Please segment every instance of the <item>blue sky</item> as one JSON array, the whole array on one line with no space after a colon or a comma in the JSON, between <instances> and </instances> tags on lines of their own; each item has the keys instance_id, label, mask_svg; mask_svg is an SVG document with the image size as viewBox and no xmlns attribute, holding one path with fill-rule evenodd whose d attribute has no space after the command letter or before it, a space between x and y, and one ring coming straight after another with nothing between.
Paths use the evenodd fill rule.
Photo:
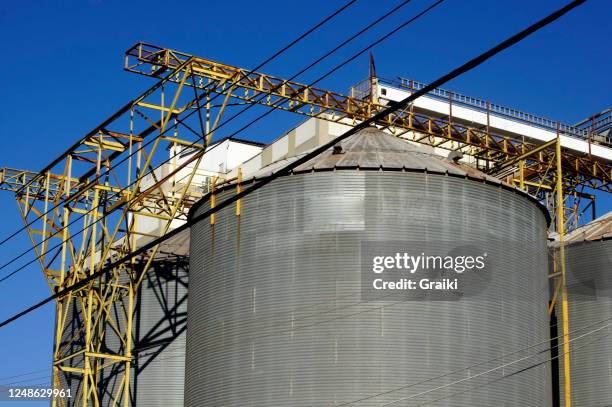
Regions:
<instances>
[{"instance_id":1,"label":"blue sky","mask_svg":"<svg viewBox=\"0 0 612 407\"><path fill-rule=\"evenodd\" d=\"M342 4L338 1L209 1L205 2L117 1L41 1L25 0L0 2L0 37L2 41L0 132L2 143L0 166L38 170L119 107L151 85L150 79L123 72L123 52L136 41L142 40L250 69ZM524 42L449 84L447 88L571 124L610 106L612 60L609 51L611 3L605 0L593 0ZM447 0L440 8L373 49L379 76L391 78L402 76L426 83L564 4L565 1L529 1L495 2L484 0ZM54 307L48 306L0 331L0 384L6 376L49 367ZM277 60L267 65L262 71L286 78L399 2L358 0L355 6ZM0 286L0 320L49 294L38 267L33 266ZM298 80L308 83L431 2L415 0L397 14ZM304 118L279 112L251 128L242 136L267 142ZM341 92L366 77L368 61L366 55L320 84ZM22 225L11 194L0 194L0 207L3 212L0 233L2 238ZM0 259L5 260L30 244L24 236L0 247ZM599 214L611 209L612 201L609 197L599 202Z\"/></svg>"}]
</instances>

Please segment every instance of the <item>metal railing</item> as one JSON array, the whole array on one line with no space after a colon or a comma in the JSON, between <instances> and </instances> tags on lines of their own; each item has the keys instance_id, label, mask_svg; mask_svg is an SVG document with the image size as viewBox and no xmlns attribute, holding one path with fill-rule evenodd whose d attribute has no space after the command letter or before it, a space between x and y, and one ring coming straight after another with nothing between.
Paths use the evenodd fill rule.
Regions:
<instances>
[{"instance_id":1,"label":"metal railing","mask_svg":"<svg viewBox=\"0 0 612 407\"><path fill-rule=\"evenodd\" d=\"M612 109L608 109L584 120L573 126L589 131L593 133L601 133L606 130L612 127Z\"/></svg>"},{"instance_id":2,"label":"metal railing","mask_svg":"<svg viewBox=\"0 0 612 407\"><path fill-rule=\"evenodd\" d=\"M452 101L453 104L463 105L470 108L522 122L527 124L556 132L558 129L561 134L566 135L588 141L590 132L612 122L612 114L609 114L598 121L595 126L580 127L561 123L557 121L500 105L487 102L488 101L446 90L438 88L428 93L428 96L445 101ZM417 91L425 87L426 84L400 77L395 81L379 79L379 83L413 91Z\"/></svg>"}]
</instances>

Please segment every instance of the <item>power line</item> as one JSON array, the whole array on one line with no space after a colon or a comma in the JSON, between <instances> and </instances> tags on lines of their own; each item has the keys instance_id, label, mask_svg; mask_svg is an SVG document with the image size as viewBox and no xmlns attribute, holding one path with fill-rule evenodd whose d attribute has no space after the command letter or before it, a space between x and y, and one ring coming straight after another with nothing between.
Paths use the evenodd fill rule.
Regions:
<instances>
[{"instance_id":1,"label":"power line","mask_svg":"<svg viewBox=\"0 0 612 407\"><path fill-rule=\"evenodd\" d=\"M445 0L438 0L415 16L401 24L380 38L329 71L307 86L309 87L313 86L329 76L375 46L400 30L418 19L443 2ZM317 64L386 18L411 1L412 0L406 0L401 3L344 41L339 45L322 56L283 82L291 81ZM280 106L273 106L272 109L254 119L224 139L230 139L273 112L277 110ZM52 237L47 237L33 247L26 250L19 255L4 264L0 266L0 270L11 264L31 251ZM238 117L251 108L256 104L251 104L222 123L216 129L212 130L203 137L217 130ZM0 279L0 283L16 274L38 260L42 255L36 257L27 263ZM109 215L103 215L90 225L71 235L71 237L77 236L92 225L106 218ZM93 208L71 221L68 226L76 222L93 211L96 208ZM181 153L175 153L175 155L157 166L151 172L167 163ZM65 241L62 241L49 250L53 250L60 247ZM267 96L264 93L255 103L259 102ZM54 236L66 227L66 225L54 233ZM195 140L187 149L191 147L200 140ZM188 117L195 112L195 111L186 116ZM172 127L165 131L169 131Z\"/></svg>"},{"instance_id":2,"label":"power line","mask_svg":"<svg viewBox=\"0 0 612 407\"><path fill-rule=\"evenodd\" d=\"M95 207L74 218L66 225L57 230L54 234L44 239L40 242L19 254L0 266L0 271L25 255L52 238L68 227L79 221L96 209ZM97 223L111 215L110 213L101 216L89 225L71 234L71 236L65 240L63 240L52 247L47 249L47 251L52 251L59 248L62 244L79 235ZM40 254L6 275L0 278L0 284L40 259L45 255ZM222 142L230 139L228 136L219 140L210 148L205 152L209 152L220 146ZM179 182L188 177L188 174L176 182ZM160 166L167 162L165 160ZM160 167L159 166L153 169L154 170Z\"/></svg>"},{"instance_id":3,"label":"power line","mask_svg":"<svg viewBox=\"0 0 612 407\"><path fill-rule=\"evenodd\" d=\"M0 381L21 377L28 376L36 373L40 373L44 371L49 371L49 369L47 368L45 369L41 369L28 372L20 374L9 376L7 376L0 378Z\"/></svg>"},{"instance_id":4,"label":"power line","mask_svg":"<svg viewBox=\"0 0 612 407\"><path fill-rule=\"evenodd\" d=\"M207 218L213 214L266 185L280 176L287 175L294 169L331 148L339 142L355 134L382 119L397 110L405 108L409 103L451 80L475 68L499 53L521 41L530 35L553 22L585 2L587 0L575 0L490 49L415 92L401 101L379 112L348 130L344 133L328 142L316 148L265 178L262 179L240 192L201 214L193 217L184 224L160 237L153 240L121 258L111 263L82 280L57 292L0 323L0 328L7 325L52 301L86 285L91 281L102 276L119 265L154 248L161 243L187 229L192 225Z\"/></svg>"},{"instance_id":5,"label":"power line","mask_svg":"<svg viewBox=\"0 0 612 407\"><path fill-rule=\"evenodd\" d=\"M400 398L396 400L383 404L380 407L388 406L399 402L411 399L431 393L435 391L439 390L483 376L493 372L497 370L502 369L541 354L543 352L536 352L538 353L531 354L497 366L493 368L477 374L440 386L409 396ZM600 331L610 326L609 323L601 327L597 328L583 334L570 339L569 343ZM553 347L549 347L544 351L549 351L563 344L558 344Z\"/></svg>"},{"instance_id":6,"label":"power line","mask_svg":"<svg viewBox=\"0 0 612 407\"><path fill-rule=\"evenodd\" d=\"M562 334L555 337L530 345L524 347L507 354L476 363L466 367L438 376L383 392L357 400L338 405L337 407L350 405L364 401L387 394L398 391L446 377L505 358L537 347L546 344L552 340L559 339L566 335ZM360 311L347 315L331 318L304 326L297 327L293 327L289 329L281 330L249 338L245 338L244 341L254 341L263 339L277 335L297 331L332 322L349 318L370 312L378 311L382 309L386 309L399 304L405 303L405 301L399 301L394 303ZM609 321L612 317L609 317L574 330L569 333L572 334ZM240 345L240 342L234 340L234 335L224 336L224 340L233 340L231 346ZM184 351L183 347L178 346L168 346L172 352L179 351ZM535 352L533 356L547 352L552 348L548 348ZM317 315L303 317L302 319L306 319ZM151 353L137 357L142 357L151 355ZM350 306L363 304L361 302ZM238 332L235 336L242 336ZM610 325L610 324L600 328L602 329Z\"/></svg>"},{"instance_id":7,"label":"power line","mask_svg":"<svg viewBox=\"0 0 612 407\"><path fill-rule=\"evenodd\" d=\"M242 73L242 77L246 77L261 68L293 46L332 19L346 9L354 4L358 0L351 0L305 32L297 38L278 51L254 68L246 73ZM34 222L38 221L44 216L56 208L60 204L58 204L36 218L0 242L0 246L24 230ZM161 80L154 86L143 93L144 95L150 92L168 79L173 74L171 73L166 78ZM220 96L220 94L216 94L211 100L211 102ZM132 155L141 149L139 149L121 161L123 162ZM174 125L167 129L164 133L176 126ZM105 174L101 174L100 176L110 173L110 168ZM48 171L53 164L50 166L46 166ZM28 186L31 181L22 188L22 189ZM206 86L211 87L214 85L210 84ZM195 111L187 115L189 116L195 112ZM127 106L134 103L128 103ZM44 168L41 173L45 172ZM138 100L144 96L140 96ZM191 144L194 145L197 141Z\"/></svg>"},{"instance_id":8,"label":"power line","mask_svg":"<svg viewBox=\"0 0 612 407\"><path fill-rule=\"evenodd\" d=\"M406 389L412 387L430 382L481 366L516 354L524 351L529 350L566 336L566 334L561 334L556 336L534 344L519 349L507 354L490 359L465 367L455 370L451 372L434 377L414 383L409 384L382 392L356 400L337 405L336 407L342 407L351 405ZM567 335L576 333L608 321L612 319L612 316L604 319L594 322L582 327L570 331ZM556 345L556 346L538 351L535 355L544 353L560 345ZM556 322L555 324L547 325L547 327L553 327L559 325Z\"/></svg>"},{"instance_id":9,"label":"power line","mask_svg":"<svg viewBox=\"0 0 612 407\"><path fill-rule=\"evenodd\" d=\"M356 400L337 405L338 407L347 406L406 389L440 379L496 361L535 348L566 335L562 334L555 337L523 347L506 354L467 366L457 370L421 381L392 389ZM154 360L163 360L172 359L185 356L185 349L183 344L167 345L163 350L146 353L147 349L135 350L134 360L151 356L159 355L164 357L159 358L155 357ZM325 320L308 325L288 330L279 330L275 332L253 338L249 338L249 341L255 340L270 336L311 327L331 322L340 319L344 319L368 312L373 312L385 308L394 306L403 303L403 301L393 303L362 311L352 314ZM567 334L573 334L609 321L612 317L609 317L572 330ZM284 321L284 323L293 322L310 318L330 311L323 311L301 317L297 319ZM556 345L536 352L528 357L533 357L545 353L561 345ZM611 324L593 330L571 340L579 339L595 332L602 330ZM23 374L1 378L0 380L16 377L25 376L40 372L45 370L39 370ZM347 305L339 309L344 309L363 304L363 300L359 302ZM329 303L327 302L307 306L310 308ZM526 358L522 358L510 364L516 363ZM354 294L343 296L344 297L355 295ZM499 369L499 367L491 370L492 371ZM550 326L558 325L554 324ZM231 339L231 337L225 339Z\"/></svg>"},{"instance_id":10,"label":"power line","mask_svg":"<svg viewBox=\"0 0 612 407\"><path fill-rule=\"evenodd\" d=\"M330 71L320 77L310 84L309 86L313 86L331 75L361 55L388 38L403 28L417 20L442 3L445 0L438 0L410 19L401 24L389 32L355 54L335 67ZM275 110L279 107L274 105L273 109L268 111L250 122L229 136L232 137L240 132L244 130L273 112Z\"/></svg>"},{"instance_id":11,"label":"power line","mask_svg":"<svg viewBox=\"0 0 612 407\"><path fill-rule=\"evenodd\" d=\"M412 0L405 0L345 40L340 44L320 57L312 63L305 67L282 83L290 81L307 71L359 36L391 15L410 2ZM445 0L439 0L434 4L421 12L417 16L413 17L348 59L343 62L308 86L312 86L327 77L388 37L416 20ZM216 131L220 128L229 123L251 108L256 104L251 104L236 114L235 114L215 128L186 147L187 149L193 146L202 138ZM278 106L273 106L273 108L250 122L249 123L222 140L218 141L216 145L227 139L231 139L236 135L273 112L278 109ZM13 263L25 255L52 238L50 235L34 246L26 250L9 261L0 266L0 270ZM0 279L1 283L38 260L42 256L38 256ZM55 236L65 228L78 221L93 211L95 207L85 213L75 218L67 225L56 231L53 236ZM77 236L89 227L109 216L105 214L90 225L71 235L71 237ZM169 162L181 153L177 152L173 156L156 166L151 172ZM122 160L119 165L141 149L152 142L152 140ZM62 241L47 251L59 248L66 241ZM262 95L255 103L259 102L266 97L267 93ZM164 133L178 126L175 124L164 131ZM195 110L187 115L183 120L195 113ZM261 65L250 72L252 72L262 66ZM220 95L218 93L213 100Z\"/></svg>"},{"instance_id":12,"label":"power line","mask_svg":"<svg viewBox=\"0 0 612 407\"><path fill-rule=\"evenodd\" d=\"M251 70L246 73L242 73L244 78L267 64L301 40L350 6L354 4L357 0L350 1L320 22L311 28L299 37ZM35 246L31 247L0 266L0 271L21 258L55 236L65 228L80 220L91 212L96 208L93 208L88 211L75 218L67 225L58 230L53 234L37 243ZM45 212L38 216L33 220L29 222L11 235L0 241L1 246L24 230L29 226L41 219L62 204L64 200L53 206ZM0 283L9 278L29 265L37 261L42 256L37 257L0 279ZM192 147L200 140L223 126L236 117L235 116L223 122L216 128L201 136L194 132L199 138L186 148ZM117 165L121 164L150 144L154 140L150 140L139 148L120 161ZM317 63L326 58L341 47L338 47L322 57L302 71L298 75L309 69ZM173 156L159 164L155 169L159 168L164 164L169 162L181 153L177 152ZM179 123L177 123L165 129L162 135L177 127ZM395 7L392 11L393 12L409 2L409 0L403 2L400 6ZM186 115L183 121L199 110L199 108ZM211 103L222 94L217 94L211 99ZM112 170L108 169L103 173L98 176L100 177L108 173ZM58 248L64 241L50 249L51 250ZM105 214L94 223L106 218ZM195 87L196 99L202 97L197 95L197 91ZM225 138L216 143L219 143L229 138ZM152 87L144 93L151 92ZM346 45L350 41L346 41L342 46ZM391 14L391 12L383 17L385 18ZM263 99L265 96L264 94L259 100ZM160 83L165 81L167 78L160 81ZM212 87L211 83L206 87ZM84 227L77 235L85 229ZM119 196L119 192L114 195ZM383 19L381 17L377 22ZM128 186L134 185L134 182ZM248 110L248 108L242 111ZM150 173L154 171L153 169Z\"/></svg>"},{"instance_id":13,"label":"power line","mask_svg":"<svg viewBox=\"0 0 612 407\"><path fill-rule=\"evenodd\" d=\"M346 3L292 41L269 57L254 68L246 73L242 73L242 78L247 77L267 64L282 54L331 20L345 10L356 3L357 0L351 0ZM36 218L0 241L0 246L16 236L33 223L39 220L56 208L58 204ZM142 94L138 99L151 92L171 77L171 72L167 77L161 80ZM53 163L40 172L41 174L52 169ZM123 111L128 106L133 105L133 101L118 110ZM34 180L32 179L20 189L23 190ZM211 102L221 95L217 93L211 100ZM100 175L101 176L108 174L111 169ZM206 86L213 87L212 83ZM174 127L172 126L163 133ZM195 112L194 110L189 116Z\"/></svg>"},{"instance_id":14,"label":"power line","mask_svg":"<svg viewBox=\"0 0 612 407\"><path fill-rule=\"evenodd\" d=\"M466 390L463 390L441 398L426 402L414 407L420 407L438 401L496 382L523 372L549 362L571 352L572 351L568 351L561 354L529 366L520 370ZM463 379L463 381L478 377L531 358L548 352L563 345L557 344L532 354L498 366L480 374ZM450 384L408 397L400 399L381 405L380 407L391 405L404 400L426 394L432 391L460 383L457 381ZM398 389L390 391L382 392L363 399L356 400L338 405L337 407L353 405L357 403L396 391ZM584 334L570 340L570 342L575 340L580 339L609 327L610 323L604 326L590 331ZM405 386L399 389L404 389L431 381L440 378L445 377L453 373L450 373ZM610 336L610 334L606 334L587 343L573 348L574 351L601 340ZM174 355L164 355L165 357L155 358L159 361L179 358L180 357L185 357L184 350L182 354ZM492 361L497 360L534 347L538 345L531 345L520 350L514 352L508 355L504 355L490 360ZM457 372L470 369L488 362L482 362L477 364L463 368ZM604 322L612 318L607 318L597 323ZM552 339L557 339L564 335L560 335Z\"/></svg>"},{"instance_id":15,"label":"power line","mask_svg":"<svg viewBox=\"0 0 612 407\"><path fill-rule=\"evenodd\" d=\"M456 374L468 370L532 349L556 339L562 338L566 334L563 334L526 346L505 354L458 369L454 371L421 381L392 389L359 399L337 405L340 407L351 405L374 398L389 394ZM169 345L160 351L156 351L145 353L148 349L134 350L137 354L133 356L134 360L150 356L161 355L165 357L159 358L155 357L155 360L163 360L181 357L184 357L185 351L184 344L176 344L174 345ZM339 319L344 319L367 312L372 312L399 304L405 302L401 301L347 315L337 318L322 321L297 329L302 329L330 322ZM573 334L609 321L612 317L609 317L604 319L590 323L582 327L571 330L568 334L573 335ZM8 379L26 376L45 371L48 369L41 369L21 374L0 378L0 381ZM300 318L292 320L287 320L283 323L293 322L310 318L329 312L328 310L304 316ZM287 332L287 330L280 330L273 333L248 339L251 340L257 340L277 334L282 334ZM558 345L535 352L532 356L545 353L560 345ZM339 309L343 309L365 303L362 301L347 305ZM311 305L306 308L316 307L333 301L327 301L325 302ZM342 297L342 298L356 295L354 293ZM604 328L596 329L590 332L594 332ZM559 324L552 324L551 327ZM280 322L274 325L282 324Z\"/></svg>"},{"instance_id":16,"label":"power line","mask_svg":"<svg viewBox=\"0 0 612 407\"><path fill-rule=\"evenodd\" d=\"M49 379L49 375L45 375L45 376L34 377L29 379L25 379L5 384L2 384L2 386L6 386L8 387L23 383L28 383L33 381L37 381L45 379Z\"/></svg>"},{"instance_id":17,"label":"power line","mask_svg":"<svg viewBox=\"0 0 612 407\"><path fill-rule=\"evenodd\" d=\"M446 377L490 363L534 348L566 335L562 334L555 337L533 344L526 346L503 355L470 365L454 371L418 382L406 385L360 399L337 405L338 407L351 405L398 391ZM404 303L404 301L400 301L388 304L382 306L356 312L352 314L331 318L308 325L284 330L280 330L251 338L247 339L250 341L258 340L292 331L300 330L331 322L338 320L350 318L354 316L383 309ZM134 360L156 355L162 355L165 357L159 358L155 358L155 360L163 360L181 357L184 357L185 350L184 345L169 345L162 350L134 355ZM517 363L520 361L546 353L561 345L558 345L535 352L534 354L516 360L472 377L475 378L505 366ZM569 332L570 335L609 321L612 317L608 317L573 330ZM571 342L607 328L610 324L592 330L571 340ZM293 322L317 316L328 311L307 315L291 321ZM362 304L365 302L361 301L341 308L342 309ZM449 386L459 383L468 379L464 379L447 385ZM232 339L234 336L228 336L225 340ZM232 341L233 345L239 345L239 343ZM139 352L147 351L145 348Z\"/></svg>"},{"instance_id":18,"label":"power line","mask_svg":"<svg viewBox=\"0 0 612 407\"><path fill-rule=\"evenodd\" d=\"M587 343L576 347L571 350L564 351L563 353L556 355L545 360L534 364L507 375L505 375L482 384L474 386L468 389L464 390L433 400L422 403L414 407L421 407L429 404L435 402L473 390L508 378L542 365L548 363L553 360L560 358L561 356L566 357L572 352L585 347L610 336L610 334L606 334ZM562 345L563 344L558 344L549 349L553 349ZM590 333L596 332L606 327L601 327L601 328ZM611 325L607 324L606 328ZM385 404L382 406L389 405L391 404ZM587 334L580 336L583 337Z\"/></svg>"},{"instance_id":19,"label":"power line","mask_svg":"<svg viewBox=\"0 0 612 407\"><path fill-rule=\"evenodd\" d=\"M310 69L323 60L328 57L351 41L371 28L410 2L412 0L404 0L404 1L365 27L319 58L309 65L302 69L285 82L292 80ZM222 123L215 129L200 137L189 146L185 148L193 147L199 140L217 130L233 120L254 106L253 103ZM0 270L13 263L25 255L52 238L50 235L34 246L24 251L9 261L0 266ZM9 278L17 272L38 260L39 256L11 273L0 279L0 283ZM122 163L152 142L151 140L131 154L120 161L118 164ZM71 225L90 213L95 209L93 208L87 212L72 220L67 226ZM181 153L177 152L171 157L160 164L151 172L169 162ZM249 73L244 75L247 76L267 63L270 59L269 57L267 61L261 64ZM241 129L240 131L245 129L257 121L257 119ZM175 124L163 132L165 133L177 126ZM53 236L62 231L66 226L65 226L55 232ZM260 101L266 97L264 93L256 102ZM63 242L62 242L52 248L51 251L59 247ZM34 222L42 218L43 214L30 223ZM53 210L56 206L45 212L48 213ZM186 118L196 112L194 111L187 115ZM221 94L217 94L211 101L218 97ZM233 132L232 137L238 133L239 132ZM216 142L220 143L228 138ZM104 216L97 221L106 218ZM0 247L4 242L4 240L0 243ZM275 108L269 112L276 110ZM250 100L255 99L255 96ZM24 226L21 230L25 228Z\"/></svg>"},{"instance_id":20,"label":"power line","mask_svg":"<svg viewBox=\"0 0 612 407\"><path fill-rule=\"evenodd\" d=\"M360 51L336 66L325 74L307 86L310 87L314 85L346 65L364 53L390 36L426 14L445 0L438 0L415 16L409 19L380 38L367 46ZM412 0L405 0L375 21L346 40L340 45L325 54L290 78L283 82L292 80L326 58L346 44L366 31L411 1ZM223 141L230 140L236 135L270 114L278 109L278 104L270 110L264 113L245 125L237 131L217 142L213 148L217 146ZM70 238L59 243L47 251L54 250L58 248L69 239L79 235L93 225L101 221L112 214L108 213L103 215L86 227L72 234ZM43 255L41 254L21 266L0 279L0 283L6 280L40 259ZM219 125L216 129L212 130L201 138L217 130L233 120L255 105L251 104ZM54 236L67 227L78 221L93 211L95 207L85 213L75 218L67 225L55 232ZM18 256L19 258L51 238L50 236ZM176 152L175 155L166 160L150 171L151 173L181 153ZM1 266L0 270L18 259L14 258ZM266 97L267 92L259 98L256 102L260 101ZM189 148L200 140L196 140L191 145L185 148ZM195 113L195 110L186 116L186 118ZM201 151L202 155L211 150ZM174 126L172 126L164 132L171 130ZM197 157L193 157L189 160L193 161ZM152 143L151 139L147 144Z\"/></svg>"},{"instance_id":21,"label":"power line","mask_svg":"<svg viewBox=\"0 0 612 407\"><path fill-rule=\"evenodd\" d=\"M458 370L422 381L366 397L361 399L339 404L338 407L353 405L360 402L429 382L480 366L536 347L562 337L564 334L521 348L510 353L468 366ZM381 406L391 405L404 400L427 394L439 389L452 386L459 383L483 376L497 370L546 353L562 345L558 344L514 360L473 376L456 381L449 384L404 398L390 402ZM172 349L165 353L156 353L162 357L154 359L160 361L185 357L185 347L171 346L165 350ZM403 301L392 304L374 308L339 318L330 319L307 326L310 327L330 322L334 320L348 318L360 314L403 303ZM571 331L570 333L575 333L609 321L612 316ZM610 323L607 325L597 328L571 339L570 342L578 340L609 327ZM265 338L274 335L288 332L290 330L286 330L251 338L251 340L256 340ZM135 355L134 359L142 358L155 355L155 352L145 354ZM537 364L536 366L548 362L548 360ZM504 377L508 377L518 373L516 372ZM522 370L527 370L535 366L533 366ZM231 339L231 337L225 339Z\"/></svg>"}]
</instances>

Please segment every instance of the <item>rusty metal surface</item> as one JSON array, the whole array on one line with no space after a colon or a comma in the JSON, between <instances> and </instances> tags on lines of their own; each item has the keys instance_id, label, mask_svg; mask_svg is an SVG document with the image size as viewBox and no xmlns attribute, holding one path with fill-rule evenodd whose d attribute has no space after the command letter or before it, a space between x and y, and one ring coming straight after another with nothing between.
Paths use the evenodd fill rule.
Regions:
<instances>
[{"instance_id":1,"label":"rusty metal surface","mask_svg":"<svg viewBox=\"0 0 612 407\"><path fill-rule=\"evenodd\" d=\"M218 211L214 225L205 219L192 225L185 393L185 406L313 407L349 404L362 407L379 407L402 397L412 397L401 406L421 405L431 394L416 396L433 388L431 378L461 371L439 385L466 377L467 367L538 342L548 346L545 240L546 223L542 212L523 195L504 187L459 176L411 171L345 169L308 171L281 177L243 198L240 217L233 206ZM528 242L537 253L510 244L495 246L502 255L486 288L476 296L467 296L459 301L365 302L361 296L361 242L392 240L442 242L451 240L485 242L490 245L498 239L508 242ZM437 406L468 407L513 406L550 406L549 367L543 364L506 380L494 382L476 392L460 394ZM191 213L199 215L211 207L209 195ZM227 188L216 197L219 203L235 194L235 188ZM376 157L386 162L388 151ZM479 372L495 367L480 365ZM453 250L449 244L441 250Z\"/></svg>"},{"instance_id":2,"label":"rusty metal surface","mask_svg":"<svg viewBox=\"0 0 612 407\"><path fill-rule=\"evenodd\" d=\"M611 211L587 224L581 227L576 229L567 235L565 240L568 242L574 242L598 240L612 238L612 211Z\"/></svg>"},{"instance_id":3,"label":"rusty metal surface","mask_svg":"<svg viewBox=\"0 0 612 407\"><path fill-rule=\"evenodd\" d=\"M343 170L368 170L418 172L447 175L465 178L479 182L500 186L527 197L537 204L550 223L550 217L549 212L535 197L516 187L489 175L469 165L451 160L433 153L421 146L391 135L375 128L369 128L359 132L340 143L341 150L334 153L332 148L293 170L293 174L308 172ZM244 184L268 177L308 152L302 154L280 159L253 173L245 175ZM218 187L219 192L227 188L235 188L235 180L232 180ZM192 207L191 214L206 200L206 196Z\"/></svg>"},{"instance_id":4,"label":"rusty metal surface","mask_svg":"<svg viewBox=\"0 0 612 407\"><path fill-rule=\"evenodd\" d=\"M438 155L433 154L423 147L414 144L374 128L364 130L345 140L339 144L342 149L336 153L331 149L295 169L293 173L339 169L371 169L421 171L461 176L484 180L497 184L504 183L498 179L488 175L466 164L457 163ZM257 179L268 176L285 165L302 156L302 155L280 159L248 177Z\"/></svg>"}]
</instances>

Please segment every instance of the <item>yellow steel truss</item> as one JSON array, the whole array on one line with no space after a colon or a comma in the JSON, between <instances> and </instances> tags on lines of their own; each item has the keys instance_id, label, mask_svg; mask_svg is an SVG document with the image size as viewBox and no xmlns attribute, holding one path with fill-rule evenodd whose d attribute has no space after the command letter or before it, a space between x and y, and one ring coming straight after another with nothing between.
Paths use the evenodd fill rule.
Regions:
<instances>
[{"instance_id":1,"label":"yellow steel truss","mask_svg":"<svg viewBox=\"0 0 612 407\"><path fill-rule=\"evenodd\" d=\"M190 206L202 196L202 185L193 184L196 171L230 100L253 103L337 122L358 123L385 108L369 98L361 99L238 68L182 53L138 42L126 52L126 70L157 78L157 83L95 128L39 173L8 169L0 171L0 188L13 191L45 276L54 292L69 287L133 250L140 242L165 234L174 220L185 220ZM95 280L57 300L55 344L53 360L54 386L61 387L62 374L75 374L82 384L75 396L80 405L100 405L100 372L112 366L119 366L120 382L110 393L110 404L129 404L133 342L131 337L134 297L157 252L154 248L143 259L133 259L113 270L107 277ZM501 175L549 203L561 235L566 227L568 205L563 196L578 197L584 186L611 192L612 165L589 155L582 155L562 149L558 140L541 145L419 114L407 109L388 116L378 124L395 134L422 143L452 150L461 150L478 158L483 168L495 175ZM196 152L185 159L172 158L168 171L154 168L160 157L167 158L165 146L175 153L187 148ZM75 309L83 323L78 335L68 329L66 323ZM104 348L105 338L110 335L118 336L121 346L117 349ZM158 221L158 229L144 232L138 225L148 219ZM186 120L195 114L197 129ZM222 103L213 103L216 96L222 97ZM579 213L574 210L573 221L577 222ZM240 215L240 202L236 203L236 213Z\"/></svg>"},{"instance_id":2,"label":"yellow steel truss","mask_svg":"<svg viewBox=\"0 0 612 407\"><path fill-rule=\"evenodd\" d=\"M194 185L193 180L202 158L201 154L179 165L175 157L168 171L153 168L155 157L167 158L166 147L177 152L181 146L205 151L229 100L229 92L221 106L202 106L201 102L211 98L211 92L197 92L183 103L185 83L191 76L187 63L178 84L162 80L97 127L41 172L36 173L5 168L0 173L0 188L15 192L22 217L44 273L54 293L76 283L133 250L139 238L151 239L166 234L174 220L186 220L188 208L203 195L203 185ZM107 404L129 405L134 297L156 254L156 247L143 259L135 259L113 270L107 277L95 280L56 301L56 328L53 361L53 386L62 388L62 374L69 373L78 377L81 384L73 396L73 405L100 405L100 372L116 364L123 365L118 369L119 383L107 392ZM200 131L191 130L191 140L178 138L179 121L188 109L197 109L202 118ZM75 314L79 316L83 328L75 335L66 324ZM146 219L158 221L158 227L152 231L141 232L138 224ZM110 335L119 337L119 349L105 349L105 338ZM164 103L169 93L172 101L167 108ZM56 399L52 405L64 405L64 400Z\"/></svg>"},{"instance_id":3,"label":"yellow steel truss","mask_svg":"<svg viewBox=\"0 0 612 407\"><path fill-rule=\"evenodd\" d=\"M538 195L540 190L545 192L547 206L552 215L551 229L556 230L559 237L559 249L553 252L553 272L548 276L552 280L555 288L548 311L551 315L556 305L560 304L562 353L560 353L560 359L563 364L564 386L563 390L564 394L565 407L571 407L571 380L570 357L569 312L566 284L566 263L564 241L565 233L568 228L566 221L566 214L568 207L564 194L566 189L564 181L561 139L558 134L556 138L544 144L533 151L522 155L513 160L508 161L507 165L518 163L518 173L513 181L521 189L529 191L534 195ZM526 181L526 170L525 161L533 154L537 154L548 148L554 148L554 160L546 169L546 174L539 183ZM549 179L548 172L552 173L553 186L544 181Z\"/></svg>"},{"instance_id":4,"label":"yellow steel truss","mask_svg":"<svg viewBox=\"0 0 612 407\"><path fill-rule=\"evenodd\" d=\"M208 89L221 79L227 80L215 92L226 93L227 86L233 85L235 90L233 97L249 103L256 103L266 106L332 121L341 121L345 123L356 123L368 118L386 107L372 101L368 98L358 98L257 72L250 71L172 50L144 43L138 43L126 51L125 67L127 71L157 78L162 73L175 70L167 79L176 82L180 81L180 71L187 61L191 61L191 69L195 78L186 85ZM451 150L461 150L468 154L478 157L487 164L483 167L496 175L503 174L503 170L508 168L507 162L525 155L534 171L527 178L538 178L545 166L554 165L555 156L554 145L541 148L541 144L491 132L486 129L464 126L452 121L415 113L409 109L392 113L378 123L398 136L411 134L411 139L421 143ZM582 185L612 193L612 163L586 154L581 154L562 149L562 162L565 176L573 179L576 187Z\"/></svg>"}]
</instances>

